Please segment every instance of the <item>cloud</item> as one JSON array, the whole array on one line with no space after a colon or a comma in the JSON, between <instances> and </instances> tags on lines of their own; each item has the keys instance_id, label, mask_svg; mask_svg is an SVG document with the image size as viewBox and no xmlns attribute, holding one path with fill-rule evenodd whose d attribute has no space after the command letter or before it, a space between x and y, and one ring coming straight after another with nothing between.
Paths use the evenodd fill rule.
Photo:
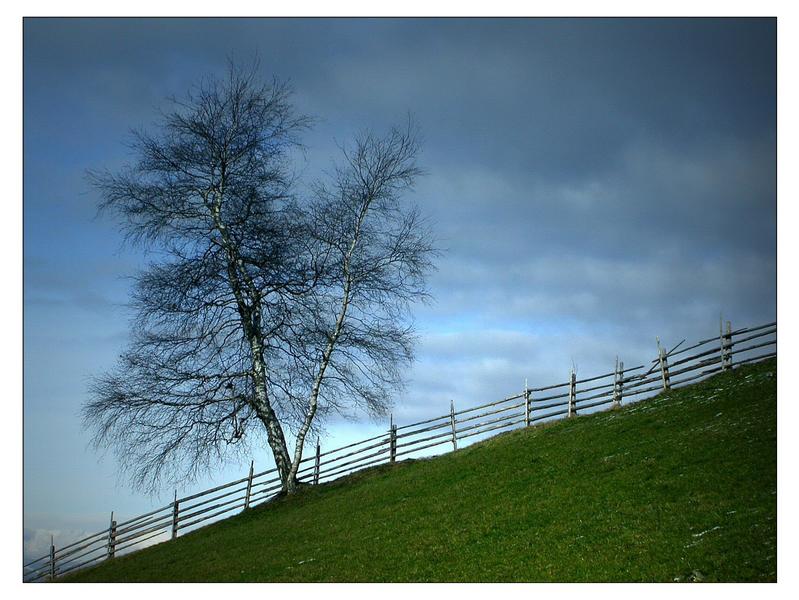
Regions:
<instances>
[{"instance_id":1,"label":"cloud","mask_svg":"<svg viewBox=\"0 0 799 600\"><path fill-rule=\"evenodd\" d=\"M31 528L25 527L23 530L23 564L50 554L51 536L57 548L64 546L86 537L97 530L91 531L80 529L49 529Z\"/></svg>"}]
</instances>

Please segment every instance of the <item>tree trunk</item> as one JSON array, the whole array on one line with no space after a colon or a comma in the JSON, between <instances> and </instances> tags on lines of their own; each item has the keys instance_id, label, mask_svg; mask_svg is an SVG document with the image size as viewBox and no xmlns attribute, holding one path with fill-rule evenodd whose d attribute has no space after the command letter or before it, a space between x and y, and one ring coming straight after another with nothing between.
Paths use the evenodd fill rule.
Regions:
<instances>
[{"instance_id":1,"label":"tree trunk","mask_svg":"<svg viewBox=\"0 0 799 600\"><path fill-rule=\"evenodd\" d=\"M302 457L305 438L310 428L318 407L318 399L325 373L328 366L345 321L350 302L351 287L353 282L350 270L350 262L360 239L361 228L371 201L369 198L361 208L356 223L355 231L348 250L344 257L343 268L344 283L340 310L333 330L323 353L311 393L307 412L303 423L297 435L293 460L291 464L287 479L291 486L289 493L295 491L297 485L296 476Z\"/></svg>"},{"instance_id":2,"label":"tree trunk","mask_svg":"<svg viewBox=\"0 0 799 600\"><path fill-rule=\"evenodd\" d=\"M284 493L293 493L296 489L296 468L292 470L292 464L282 427L270 403L267 388L266 366L263 354L263 343L261 330L260 299L259 294L244 266L235 245L231 241L227 228L221 218L222 189L217 192L215 205L209 205L214 221L222 239L222 245L226 249L228 261L227 268L230 286L236 300L243 330L249 342L252 355L253 376L255 388L255 408L257 416L266 428L268 443L272 451Z\"/></svg>"},{"instance_id":3,"label":"tree trunk","mask_svg":"<svg viewBox=\"0 0 799 600\"><path fill-rule=\"evenodd\" d=\"M296 471L292 472L291 460L282 427L269 401L266 383L266 371L261 351L261 346L258 340L252 340L251 345L253 356L253 370L255 383L256 409L257 415L267 430L267 439L272 452L284 492L292 493L296 487Z\"/></svg>"}]
</instances>

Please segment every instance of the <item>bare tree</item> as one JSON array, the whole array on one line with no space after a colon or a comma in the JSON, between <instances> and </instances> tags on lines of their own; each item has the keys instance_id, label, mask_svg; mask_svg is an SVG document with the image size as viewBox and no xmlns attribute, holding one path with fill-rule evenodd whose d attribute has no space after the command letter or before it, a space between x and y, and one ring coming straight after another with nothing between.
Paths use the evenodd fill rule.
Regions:
<instances>
[{"instance_id":1,"label":"bare tree","mask_svg":"<svg viewBox=\"0 0 799 600\"><path fill-rule=\"evenodd\" d=\"M154 260L134 278L131 340L114 369L93 378L83 415L98 447L112 448L136 487L156 490L165 478L173 482L190 479L249 447L247 441L267 439L286 493L294 492L305 439L322 415L360 408L373 415L384 414L402 383L402 371L412 359L413 333L408 321L411 302L426 298L425 279L435 254L429 232L415 207L406 207L400 199L420 172L415 163L418 147L412 125L378 137L368 132L357 137L327 181L314 183L307 198L298 199L290 166L302 132L311 121L293 111L287 86L277 83L267 86L258 82L255 69L244 71L232 65L225 80L209 79L194 88L164 116L156 135L135 132L133 146L137 162L117 173L90 173L91 180L102 196L101 209L116 214L129 241L142 246ZM294 451L290 452L286 433L294 433Z\"/></svg>"}]
</instances>

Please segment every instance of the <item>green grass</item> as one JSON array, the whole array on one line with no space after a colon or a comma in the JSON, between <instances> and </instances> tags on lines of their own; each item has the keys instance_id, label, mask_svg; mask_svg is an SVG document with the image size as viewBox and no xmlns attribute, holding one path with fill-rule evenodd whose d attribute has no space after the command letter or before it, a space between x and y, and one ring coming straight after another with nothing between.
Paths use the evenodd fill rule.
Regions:
<instances>
[{"instance_id":1,"label":"green grass","mask_svg":"<svg viewBox=\"0 0 799 600\"><path fill-rule=\"evenodd\" d=\"M625 408L515 431L440 457L381 467L259 507L168 542L67 577L65 581L294 581L299 582L418 581L776 581L776 361L748 366Z\"/></svg>"}]
</instances>

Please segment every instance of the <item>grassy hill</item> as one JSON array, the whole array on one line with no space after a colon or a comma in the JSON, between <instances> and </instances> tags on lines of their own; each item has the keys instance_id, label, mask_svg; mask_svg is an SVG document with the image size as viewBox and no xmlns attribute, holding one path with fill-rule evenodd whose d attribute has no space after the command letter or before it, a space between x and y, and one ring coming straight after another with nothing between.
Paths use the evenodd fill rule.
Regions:
<instances>
[{"instance_id":1,"label":"grassy hill","mask_svg":"<svg viewBox=\"0 0 799 600\"><path fill-rule=\"evenodd\" d=\"M270 503L179 538L76 574L64 581L330 581L776 581L776 361L746 367L624 408L511 432L441 457L384 466L302 492L299 496Z\"/></svg>"}]
</instances>

